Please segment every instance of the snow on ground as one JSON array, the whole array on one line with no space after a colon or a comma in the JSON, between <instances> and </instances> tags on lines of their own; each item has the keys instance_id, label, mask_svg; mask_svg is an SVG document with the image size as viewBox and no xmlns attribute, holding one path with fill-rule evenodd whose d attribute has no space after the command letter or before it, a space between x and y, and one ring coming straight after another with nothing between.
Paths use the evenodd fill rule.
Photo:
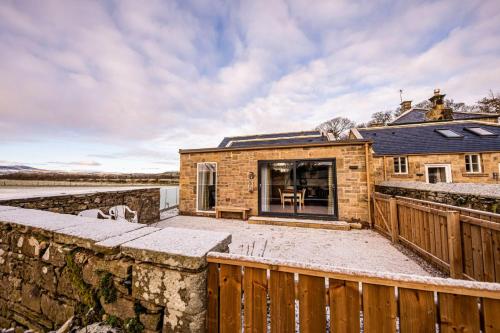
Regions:
<instances>
[{"instance_id":1,"label":"snow on ground","mask_svg":"<svg viewBox=\"0 0 500 333\"><path fill-rule=\"evenodd\" d=\"M329 265L340 267L381 272L403 273L428 276L436 274L431 270L427 271L409 256L405 255L393 246L389 240L371 230L358 230L344 231L288 227L261 225L253 225L246 222L237 220L217 219L205 217L175 216L153 225L160 228L175 227L228 232L232 234L231 253L261 257L289 260L306 263Z\"/></svg>"},{"instance_id":2,"label":"snow on ground","mask_svg":"<svg viewBox=\"0 0 500 333\"><path fill-rule=\"evenodd\" d=\"M82 187L20 187L0 186L0 200L23 199L29 198L44 197L67 195L85 194L89 194L103 192L125 191L146 188L157 188L160 186L104 186Z\"/></svg>"}]
</instances>

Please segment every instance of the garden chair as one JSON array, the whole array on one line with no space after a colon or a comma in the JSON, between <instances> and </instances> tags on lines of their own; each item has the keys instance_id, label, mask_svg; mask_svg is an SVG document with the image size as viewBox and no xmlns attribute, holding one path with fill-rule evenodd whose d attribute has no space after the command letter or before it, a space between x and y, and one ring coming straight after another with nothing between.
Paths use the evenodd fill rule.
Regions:
<instances>
[{"instance_id":1,"label":"garden chair","mask_svg":"<svg viewBox=\"0 0 500 333\"><path fill-rule=\"evenodd\" d=\"M111 215L107 215L99 209L88 209L90 210L85 210L78 213L78 216L84 217L88 217L102 219L111 219Z\"/></svg>"},{"instance_id":2,"label":"garden chair","mask_svg":"<svg viewBox=\"0 0 500 333\"><path fill-rule=\"evenodd\" d=\"M138 223L138 216L137 212L132 210L126 205L119 205L110 208L109 213L112 219L119 221L126 221L134 223ZM128 214L130 216L131 213L132 217L127 217Z\"/></svg>"}]
</instances>

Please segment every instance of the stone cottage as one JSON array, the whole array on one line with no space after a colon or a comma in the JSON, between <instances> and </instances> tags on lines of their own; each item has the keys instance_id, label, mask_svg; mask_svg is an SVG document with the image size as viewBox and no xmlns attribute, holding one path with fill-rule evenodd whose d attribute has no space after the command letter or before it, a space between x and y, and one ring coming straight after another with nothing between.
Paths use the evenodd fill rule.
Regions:
<instances>
[{"instance_id":1,"label":"stone cottage","mask_svg":"<svg viewBox=\"0 0 500 333\"><path fill-rule=\"evenodd\" d=\"M354 221L369 221L370 174L367 170L371 159L371 141L362 139L336 141L318 131L296 132L233 137L224 138L218 147L202 149L180 149L180 198L179 209L181 214L209 216L215 215L215 208L219 206L248 207L250 216L263 216Z\"/></svg>"},{"instance_id":2,"label":"stone cottage","mask_svg":"<svg viewBox=\"0 0 500 333\"><path fill-rule=\"evenodd\" d=\"M411 108L411 100L400 103L404 112L394 121L386 126L351 129L350 138L373 140L372 145L374 182L378 183L384 181L420 181L430 183L446 182L475 183L486 183L495 184L499 182L500 164L500 126L498 122L498 114L486 114L466 112L456 112L444 106L444 95L437 89L434 94L429 100L433 105L430 109Z\"/></svg>"}]
</instances>

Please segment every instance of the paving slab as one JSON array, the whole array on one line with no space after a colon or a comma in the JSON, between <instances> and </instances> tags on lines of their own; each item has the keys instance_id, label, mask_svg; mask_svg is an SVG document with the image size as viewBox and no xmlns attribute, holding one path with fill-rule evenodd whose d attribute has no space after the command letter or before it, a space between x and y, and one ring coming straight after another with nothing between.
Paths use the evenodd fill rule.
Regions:
<instances>
[{"instance_id":1,"label":"paving slab","mask_svg":"<svg viewBox=\"0 0 500 333\"><path fill-rule=\"evenodd\" d=\"M211 251L225 251L231 241L231 234L224 232L218 232L199 230L176 228L166 228L126 243L121 246L122 252L138 260L163 264L168 266L179 267L196 270L202 267L206 266L206 254Z\"/></svg>"}]
</instances>

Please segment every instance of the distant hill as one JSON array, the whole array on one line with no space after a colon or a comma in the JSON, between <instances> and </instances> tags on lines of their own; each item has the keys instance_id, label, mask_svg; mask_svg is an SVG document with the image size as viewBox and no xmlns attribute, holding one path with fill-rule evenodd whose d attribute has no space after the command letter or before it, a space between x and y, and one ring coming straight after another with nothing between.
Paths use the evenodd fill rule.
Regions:
<instances>
[{"instance_id":1,"label":"distant hill","mask_svg":"<svg viewBox=\"0 0 500 333\"><path fill-rule=\"evenodd\" d=\"M150 185L177 185L179 180L179 172L175 171L169 172L151 174L147 173L113 173L91 172L74 172L58 171L39 169L27 166L20 165L10 166L4 166L0 165L0 180L4 180L4 185L15 184L15 181L19 181L28 182L27 185L31 182L42 181L68 183L77 184L82 183L109 184Z\"/></svg>"},{"instance_id":2,"label":"distant hill","mask_svg":"<svg viewBox=\"0 0 500 333\"><path fill-rule=\"evenodd\" d=\"M0 165L0 174L5 173L27 172L33 172L33 171L37 172L46 171L44 170L35 168L27 166L21 165L12 165L4 166Z\"/></svg>"}]
</instances>

